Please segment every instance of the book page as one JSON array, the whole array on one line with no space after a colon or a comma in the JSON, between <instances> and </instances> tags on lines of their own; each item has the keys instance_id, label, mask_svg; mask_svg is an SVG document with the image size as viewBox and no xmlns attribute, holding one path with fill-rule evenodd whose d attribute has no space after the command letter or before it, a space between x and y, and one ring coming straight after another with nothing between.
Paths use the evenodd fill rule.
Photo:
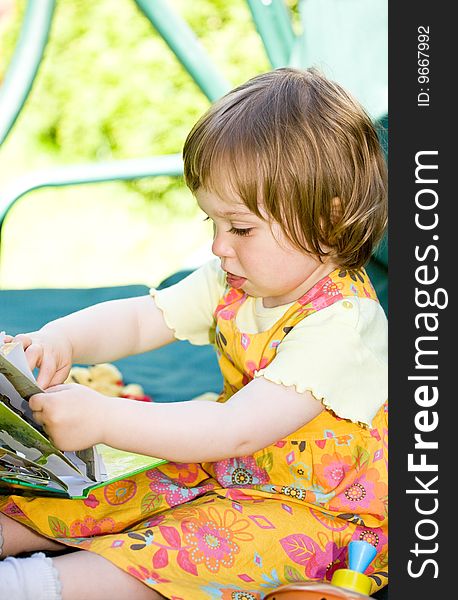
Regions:
<instances>
[{"instance_id":1,"label":"book page","mask_svg":"<svg viewBox=\"0 0 458 600\"><path fill-rule=\"evenodd\" d=\"M21 414L28 423L41 431L41 429L37 424L33 422L31 410L26 399L32 395L44 392L37 384L32 372L28 365L22 345L17 343L3 343L4 337L3 331L0 335L0 394L6 397L1 399L13 410Z\"/></svg>"},{"instance_id":2,"label":"book page","mask_svg":"<svg viewBox=\"0 0 458 600\"><path fill-rule=\"evenodd\" d=\"M5 448L0 448L0 477L9 483L26 484L36 485L50 488L63 492L67 492L67 487L65 483L54 475L54 474L43 466Z\"/></svg>"},{"instance_id":3,"label":"book page","mask_svg":"<svg viewBox=\"0 0 458 600\"><path fill-rule=\"evenodd\" d=\"M101 477L105 480L111 480L126 476L143 469L152 468L158 465L166 462L165 460L138 454L122 451L103 444L98 444L96 447L98 455L102 458L103 464L101 467L102 472Z\"/></svg>"},{"instance_id":4,"label":"book page","mask_svg":"<svg viewBox=\"0 0 458 600\"><path fill-rule=\"evenodd\" d=\"M5 333L0 331L0 400L10 409L25 420L27 424L40 433L42 437L48 438L43 428L33 420L33 415L27 400L31 395L44 392L37 384L34 376L29 367L22 344L12 342L4 343ZM67 462L71 462L81 466L81 460L85 464L79 470L93 480L98 480L97 473L97 460L93 448L81 450L77 453L68 453Z\"/></svg>"},{"instance_id":5,"label":"book page","mask_svg":"<svg viewBox=\"0 0 458 600\"><path fill-rule=\"evenodd\" d=\"M79 471L62 452L55 447L52 443L33 427L26 422L5 404L0 401L0 447L11 451L32 461L40 464L44 467L51 470L58 476L66 474L78 474L83 475Z\"/></svg>"}]
</instances>

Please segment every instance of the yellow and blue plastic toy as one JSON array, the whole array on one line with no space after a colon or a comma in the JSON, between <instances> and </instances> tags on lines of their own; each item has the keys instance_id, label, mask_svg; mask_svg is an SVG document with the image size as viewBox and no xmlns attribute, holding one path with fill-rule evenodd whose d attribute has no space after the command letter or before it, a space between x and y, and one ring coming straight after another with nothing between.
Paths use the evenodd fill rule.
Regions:
<instances>
[{"instance_id":1,"label":"yellow and blue plastic toy","mask_svg":"<svg viewBox=\"0 0 458 600\"><path fill-rule=\"evenodd\" d=\"M349 564L348 568L335 570L330 584L326 582L305 582L285 585L270 593L265 600L368 600L371 587L371 579L364 573L376 555L375 547L364 541L354 541L349 544L348 552L349 556Z\"/></svg>"}]
</instances>

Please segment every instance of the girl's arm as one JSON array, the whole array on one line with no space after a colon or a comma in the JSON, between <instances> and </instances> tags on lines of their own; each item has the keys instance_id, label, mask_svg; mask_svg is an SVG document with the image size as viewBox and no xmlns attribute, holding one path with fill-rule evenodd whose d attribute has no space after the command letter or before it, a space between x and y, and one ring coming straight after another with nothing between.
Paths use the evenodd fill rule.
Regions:
<instances>
[{"instance_id":1,"label":"girl's arm","mask_svg":"<svg viewBox=\"0 0 458 600\"><path fill-rule=\"evenodd\" d=\"M151 296L144 296L101 303L71 314L51 322L36 332L18 335L13 339L22 342L31 369L39 367L38 384L44 388L64 381L73 363L92 363L110 362L128 355L141 353L167 344L175 340L174 333L166 324L162 313Z\"/></svg>"},{"instance_id":2,"label":"girl's arm","mask_svg":"<svg viewBox=\"0 0 458 600\"><path fill-rule=\"evenodd\" d=\"M30 405L38 422L43 424L57 446L64 450L75 450L100 442L120 449L180 462L214 461L232 457L248 455L269 445L294 432L321 412L324 406L308 392L299 393L292 387L285 387L260 377L251 382L224 404L199 400L174 403L141 403L119 398L100 397L96 403L92 396L97 393L82 386L60 386L50 393L33 396Z\"/></svg>"},{"instance_id":3,"label":"girl's arm","mask_svg":"<svg viewBox=\"0 0 458 600\"><path fill-rule=\"evenodd\" d=\"M145 352L172 342L175 338L172 330L166 326L162 311L157 307L153 298L149 295L140 297L109 301L95 305L49 323L42 329L47 330L54 330L66 336L72 344L74 362L87 363L96 363L113 361L126 356Z\"/></svg>"}]
</instances>

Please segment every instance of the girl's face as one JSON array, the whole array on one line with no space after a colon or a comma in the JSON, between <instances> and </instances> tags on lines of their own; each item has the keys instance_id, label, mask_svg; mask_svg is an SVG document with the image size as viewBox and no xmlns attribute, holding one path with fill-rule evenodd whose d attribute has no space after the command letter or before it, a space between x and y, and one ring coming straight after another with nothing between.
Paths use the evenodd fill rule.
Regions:
<instances>
[{"instance_id":1,"label":"girl's face","mask_svg":"<svg viewBox=\"0 0 458 600\"><path fill-rule=\"evenodd\" d=\"M256 216L239 200L224 200L214 193L201 188L196 193L198 204L213 222L214 236L212 251L221 261L221 267L227 274L227 280L230 286L241 289L251 296L263 298L264 307L275 307L295 301L299 298L324 276L334 270L335 266L331 261L320 262L318 258L304 253L291 244L277 223L271 223Z\"/></svg>"}]
</instances>

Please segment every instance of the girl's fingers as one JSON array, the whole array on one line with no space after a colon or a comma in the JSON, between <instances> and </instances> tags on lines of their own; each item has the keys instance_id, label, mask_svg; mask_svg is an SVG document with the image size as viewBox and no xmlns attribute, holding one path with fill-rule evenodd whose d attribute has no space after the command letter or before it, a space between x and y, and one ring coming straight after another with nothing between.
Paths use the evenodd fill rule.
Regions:
<instances>
[{"instance_id":1,"label":"girl's fingers","mask_svg":"<svg viewBox=\"0 0 458 600\"><path fill-rule=\"evenodd\" d=\"M42 411L34 411L32 414L34 421L38 424L42 426L44 426L43 413Z\"/></svg>"},{"instance_id":2,"label":"girl's fingers","mask_svg":"<svg viewBox=\"0 0 458 600\"><path fill-rule=\"evenodd\" d=\"M31 370L40 365L42 359L43 353L43 349L41 345L34 343L32 343L26 347L25 351L25 355Z\"/></svg>"},{"instance_id":3,"label":"girl's fingers","mask_svg":"<svg viewBox=\"0 0 458 600\"><path fill-rule=\"evenodd\" d=\"M64 383L70 371L70 367L61 367L60 369L54 370L54 374L48 384L47 390L52 387L59 385L69 385Z\"/></svg>"},{"instance_id":4,"label":"girl's fingers","mask_svg":"<svg viewBox=\"0 0 458 600\"><path fill-rule=\"evenodd\" d=\"M18 342L22 344L24 349L26 349L30 346L32 345L32 341L31 337L25 334L19 334L13 337L12 337L8 335L5 337L10 338L9 341L11 341Z\"/></svg>"},{"instance_id":5,"label":"girl's fingers","mask_svg":"<svg viewBox=\"0 0 458 600\"><path fill-rule=\"evenodd\" d=\"M43 361L41 364L37 363L39 366L39 372L37 378L37 384L43 389L47 389L50 384L52 384L56 371L56 366L53 358L49 357L47 359L43 359Z\"/></svg>"},{"instance_id":6,"label":"girl's fingers","mask_svg":"<svg viewBox=\"0 0 458 600\"><path fill-rule=\"evenodd\" d=\"M43 392L43 394L35 394L29 398L29 406L32 411L34 414L40 412L42 412L44 404L46 401L46 396Z\"/></svg>"}]
</instances>

